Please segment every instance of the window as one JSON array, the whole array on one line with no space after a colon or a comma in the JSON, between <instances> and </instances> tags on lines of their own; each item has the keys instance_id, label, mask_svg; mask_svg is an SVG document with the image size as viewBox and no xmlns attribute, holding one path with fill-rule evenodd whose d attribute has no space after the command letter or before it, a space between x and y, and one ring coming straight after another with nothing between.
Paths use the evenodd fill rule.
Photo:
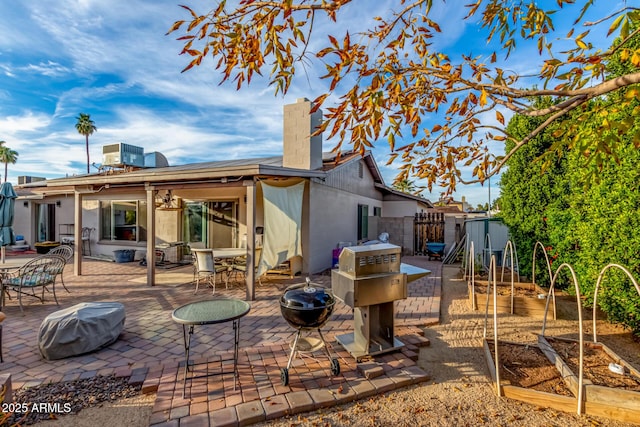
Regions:
<instances>
[{"instance_id":1,"label":"window","mask_svg":"<svg viewBox=\"0 0 640 427\"><path fill-rule=\"evenodd\" d=\"M368 205L362 205L358 204L358 232L357 239L360 240L368 238Z\"/></svg>"},{"instance_id":2,"label":"window","mask_svg":"<svg viewBox=\"0 0 640 427\"><path fill-rule=\"evenodd\" d=\"M106 202L100 202L100 239L110 241L146 241L146 225L147 211L146 202L142 201L108 201Z\"/></svg>"},{"instance_id":3,"label":"window","mask_svg":"<svg viewBox=\"0 0 640 427\"><path fill-rule=\"evenodd\" d=\"M381 207L374 207L373 210L373 216L377 217L381 217Z\"/></svg>"}]
</instances>

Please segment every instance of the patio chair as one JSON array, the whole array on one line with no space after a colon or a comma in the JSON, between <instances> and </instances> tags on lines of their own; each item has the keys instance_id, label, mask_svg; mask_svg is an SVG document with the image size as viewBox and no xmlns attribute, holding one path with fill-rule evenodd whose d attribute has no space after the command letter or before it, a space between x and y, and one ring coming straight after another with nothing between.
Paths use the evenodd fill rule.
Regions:
<instances>
[{"instance_id":1,"label":"patio chair","mask_svg":"<svg viewBox=\"0 0 640 427\"><path fill-rule=\"evenodd\" d=\"M194 293L197 293L200 281L204 279L212 285L214 294L215 294L216 276L218 273L229 272L229 267L223 264L217 263L213 255L213 250L209 249L191 249L194 261L194 280L196 283L196 288Z\"/></svg>"},{"instance_id":2,"label":"patio chair","mask_svg":"<svg viewBox=\"0 0 640 427\"><path fill-rule=\"evenodd\" d=\"M57 247L50 250L48 254L56 255L60 255L64 258L65 262L60 270L58 274L60 278L63 287L69 294L70 292L64 283L63 274L64 268L73 258L73 248L69 245L61 245Z\"/></svg>"},{"instance_id":3,"label":"patio chair","mask_svg":"<svg viewBox=\"0 0 640 427\"><path fill-rule=\"evenodd\" d=\"M87 255L91 256L91 235L94 229L95 228L87 227L83 227L81 233L81 241L82 255Z\"/></svg>"},{"instance_id":4,"label":"patio chair","mask_svg":"<svg viewBox=\"0 0 640 427\"><path fill-rule=\"evenodd\" d=\"M246 276L247 266L246 257L236 257L233 263L232 268L234 272L239 272ZM255 248L255 275L258 280L258 284L262 285L261 280L261 276L258 276L258 265L260 260L262 247Z\"/></svg>"},{"instance_id":5,"label":"patio chair","mask_svg":"<svg viewBox=\"0 0 640 427\"><path fill-rule=\"evenodd\" d=\"M56 305L59 305L55 292L55 281L59 270L64 267L65 259L60 255L50 254L46 254L37 257L29 261L12 273L8 273L2 278L3 296L5 291L10 298L10 291L14 291L18 294L18 299L21 312L23 312L22 299L23 294L35 297L44 303L44 291L48 290L47 286L51 285L54 298ZM41 288L41 296L36 295L35 288Z\"/></svg>"}]
</instances>

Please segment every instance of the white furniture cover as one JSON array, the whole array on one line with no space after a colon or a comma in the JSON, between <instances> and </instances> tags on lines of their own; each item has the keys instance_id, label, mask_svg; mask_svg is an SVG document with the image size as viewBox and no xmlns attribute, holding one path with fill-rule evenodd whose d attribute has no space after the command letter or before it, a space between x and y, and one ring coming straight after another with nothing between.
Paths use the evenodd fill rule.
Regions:
<instances>
[{"instance_id":1,"label":"white furniture cover","mask_svg":"<svg viewBox=\"0 0 640 427\"><path fill-rule=\"evenodd\" d=\"M123 304L115 302L90 302L75 305L69 308L57 311L46 317L41 324L38 336L38 344L41 355L46 359L53 360L79 355L100 349L116 341L123 328L125 319L125 310Z\"/></svg>"}]
</instances>

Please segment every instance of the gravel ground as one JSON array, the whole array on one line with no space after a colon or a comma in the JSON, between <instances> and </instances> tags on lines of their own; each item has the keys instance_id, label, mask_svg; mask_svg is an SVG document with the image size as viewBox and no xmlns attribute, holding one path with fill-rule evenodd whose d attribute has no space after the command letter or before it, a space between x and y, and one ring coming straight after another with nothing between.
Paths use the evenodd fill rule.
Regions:
<instances>
[{"instance_id":1,"label":"gravel ground","mask_svg":"<svg viewBox=\"0 0 640 427\"><path fill-rule=\"evenodd\" d=\"M551 426L564 427L589 426L626 427L632 425L601 418L574 414L574 407L565 412L542 408L507 398L498 398L490 378L482 345L485 312L470 311L466 283L458 278L458 269L448 265L443 270L443 282L440 325L425 328L425 336L430 339L432 346L421 348L419 364L431 376L431 381L405 389L374 397L367 400L259 424L260 427L327 426L382 427L453 426L457 427L485 425L492 426ZM504 315L499 318L499 340L518 342L534 342L541 329L541 321L525 317ZM638 367L640 363L640 344L634 341L629 334L614 325L602 321L598 328L599 336L624 359ZM577 322L571 320L559 321L550 320L545 335L573 337L577 336ZM573 310L570 303L564 310ZM591 327L585 324L585 333Z\"/></svg>"},{"instance_id":2,"label":"gravel ground","mask_svg":"<svg viewBox=\"0 0 640 427\"><path fill-rule=\"evenodd\" d=\"M419 365L432 377L429 382L349 404L257 424L261 427L326 426L370 426L380 427L453 426L458 427L483 425L494 426L627 427L632 425L607 419L575 414L572 407L566 412L542 408L516 400L497 397L490 379L482 346L482 341L485 324L484 313L470 310L466 283L458 278L458 269L446 265L443 269L443 286L440 324L425 329L425 336L431 340L431 346L420 349ZM84 409L79 414L60 417L60 421L46 421L38 423L38 427L147 426L153 402L153 395L129 399L121 399L109 404ZM636 367L640 367L640 344L621 328L599 321L598 336L621 357ZM534 342L541 329L541 321L525 317L504 315L499 318L499 339L514 342ZM575 320L549 320L545 335L575 338L579 329ZM571 314L572 304L558 306L558 314ZM86 397L76 397L71 399L79 405L86 401ZM46 392L75 394L70 391L50 389ZM590 332L591 322L584 325L585 335ZM42 395L36 398L51 401L50 395ZM76 384L73 389L81 388Z\"/></svg>"},{"instance_id":3,"label":"gravel ground","mask_svg":"<svg viewBox=\"0 0 640 427\"><path fill-rule=\"evenodd\" d=\"M55 419L63 415L76 414L84 408L95 406L103 402L111 402L140 395L141 385L133 386L128 383L130 377L118 377L113 376L97 376L87 379L45 384L33 387L20 389L14 392L14 404L7 409L14 409L14 413L0 425L30 425L45 420ZM39 403L47 402L46 407Z\"/></svg>"}]
</instances>

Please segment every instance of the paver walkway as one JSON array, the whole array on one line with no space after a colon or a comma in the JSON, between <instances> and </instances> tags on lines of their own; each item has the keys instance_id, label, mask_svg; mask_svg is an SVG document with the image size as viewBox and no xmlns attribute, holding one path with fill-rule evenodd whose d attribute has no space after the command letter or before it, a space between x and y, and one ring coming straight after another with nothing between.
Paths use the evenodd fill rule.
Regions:
<instances>
[{"instance_id":1,"label":"paver walkway","mask_svg":"<svg viewBox=\"0 0 640 427\"><path fill-rule=\"evenodd\" d=\"M202 286L196 295L191 280L191 267L157 271L159 286L146 286L145 268L135 263L120 264L83 259L83 276L74 277L72 264L65 268L65 281L70 294L59 285L56 290L60 305L56 306L51 297L44 304L26 297L23 316L15 299L6 301L2 349L5 363L0 364L0 373L10 373L14 389L52 382L114 374L130 378L130 382L142 383L144 393L158 392L149 424L173 426L227 426L245 425L367 397L429 379L416 364L419 348L429 343L421 334L420 326L437 323L439 316L441 263L421 257L403 257L403 262L431 270L432 274L409 284L409 298L396 302L396 336L406 345L399 351L384 354L359 363L335 341L335 336L353 331L352 309L338 301L331 318L322 329L332 355L340 360L341 374L335 377L330 375L330 363L323 351L296 358L290 372L290 383L286 387L281 384L280 368L285 367L290 353L290 345L296 332L280 314L279 299L288 285L304 280L272 277L258 285L250 313L240 321L239 377L235 388L232 374L218 375L187 382L186 400L182 398L182 369L184 356L182 328L170 319L173 309L186 303L203 299L233 297L244 299L245 291L240 283L231 283L229 289L219 283L215 295ZM125 328L117 342L97 352L56 361L41 359L37 346L37 334L42 320L52 312L87 301L116 301L124 304L126 312ZM201 326L193 338L191 352L198 373L228 371L227 359L233 348L233 327L229 324ZM330 287L330 275L312 276L313 281Z\"/></svg>"}]
</instances>

